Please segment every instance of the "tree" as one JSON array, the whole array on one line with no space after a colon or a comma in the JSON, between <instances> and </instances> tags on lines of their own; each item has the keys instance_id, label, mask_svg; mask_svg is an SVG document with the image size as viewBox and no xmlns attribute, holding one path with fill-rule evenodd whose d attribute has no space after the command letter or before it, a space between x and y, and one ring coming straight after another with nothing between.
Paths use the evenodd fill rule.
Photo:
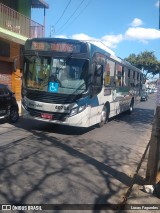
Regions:
<instances>
[{"instance_id":1,"label":"tree","mask_svg":"<svg viewBox=\"0 0 160 213\"><path fill-rule=\"evenodd\" d=\"M146 80L147 79L151 77L153 77L157 74L160 73L160 61L158 61L158 60L154 54L154 52L150 51L144 51L137 55L135 54L130 54L128 58L125 58L125 60L129 62L133 65L142 70L144 75L145 75Z\"/></svg>"}]
</instances>

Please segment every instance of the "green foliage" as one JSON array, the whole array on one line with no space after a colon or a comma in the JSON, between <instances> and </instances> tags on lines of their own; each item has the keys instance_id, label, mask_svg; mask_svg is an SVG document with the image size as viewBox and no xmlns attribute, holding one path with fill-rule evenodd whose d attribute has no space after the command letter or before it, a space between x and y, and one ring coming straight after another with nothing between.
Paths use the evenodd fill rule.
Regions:
<instances>
[{"instance_id":1,"label":"green foliage","mask_svg":"<svg viewBox=\"0 0 160 213\"><path fill-rule=\"evenodd\" d=\"M154 76L160 72L160 61L158 61L158 60L154 54L154 52L144 51L137 55L135 54L130 54L128 58L125 58L125 60L129 62L133 65L139 68L140 69L142 69L144 74L145 74L146 79L148 76L149 75L153 77Z\"/></svg>"}]
</instances>

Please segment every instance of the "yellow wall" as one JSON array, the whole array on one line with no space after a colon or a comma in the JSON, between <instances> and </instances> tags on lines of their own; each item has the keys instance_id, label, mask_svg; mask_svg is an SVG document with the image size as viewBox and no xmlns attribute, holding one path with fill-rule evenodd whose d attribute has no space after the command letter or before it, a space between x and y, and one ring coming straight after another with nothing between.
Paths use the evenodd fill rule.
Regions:
<instances>
[{"instance_id":1,"label":"yellow wall","mask_svg":"<svg viewBox=\"0 0 160 213\"><path fill-rule=\"evenodd\" d=\"M21 100L21 73L19 69L17 69L16 72L12 72L12 90L15 94L16 98L18 101Z\"/></svg>"}]
</instances>

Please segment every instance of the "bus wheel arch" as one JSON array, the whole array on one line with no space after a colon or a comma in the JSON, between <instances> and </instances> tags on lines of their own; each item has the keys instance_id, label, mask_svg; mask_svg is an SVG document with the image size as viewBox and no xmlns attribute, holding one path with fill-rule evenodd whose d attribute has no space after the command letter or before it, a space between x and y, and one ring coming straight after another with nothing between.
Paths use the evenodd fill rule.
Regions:
<instances>
[{"instance_id":1,"label":"bus wheel arch","mask_svg":"<svg viewBox=\"0 0 160 213\"><path fill-rule=\"evenodd\" d=\"M101 116L101 120L99 124L98 122L98 127L102 127L104 124L108 122L109 118L110 110L110 106L109 102L106 102L103 107L102 109Z\"/></svg>"}]
</instances>

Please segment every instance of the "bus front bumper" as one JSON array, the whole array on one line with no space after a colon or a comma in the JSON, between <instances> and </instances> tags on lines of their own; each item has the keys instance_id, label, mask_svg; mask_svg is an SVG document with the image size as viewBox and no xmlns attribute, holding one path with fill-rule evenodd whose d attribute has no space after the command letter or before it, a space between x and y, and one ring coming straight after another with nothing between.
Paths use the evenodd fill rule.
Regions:
<instances>
[{"instance_id":1,"label":"bus front bumper","mask_svg":"<svg viewBox=\"0 0 160 213\"><path fill-rule=\"evenodd\" d=\"M32 116L29 111L26 110L22 104L22 110L21 108L22 114L22 116L23 118L32 119L36 120L41 121L57 124L73 126L78 127L87 127L91 126L89 124L89 117L88 119L89 112L89 108L87 108L83 111L73 116L67 116L66 119L62 120L50 119L43 118L39 116Z\"/></svg>"}]
</instances>

